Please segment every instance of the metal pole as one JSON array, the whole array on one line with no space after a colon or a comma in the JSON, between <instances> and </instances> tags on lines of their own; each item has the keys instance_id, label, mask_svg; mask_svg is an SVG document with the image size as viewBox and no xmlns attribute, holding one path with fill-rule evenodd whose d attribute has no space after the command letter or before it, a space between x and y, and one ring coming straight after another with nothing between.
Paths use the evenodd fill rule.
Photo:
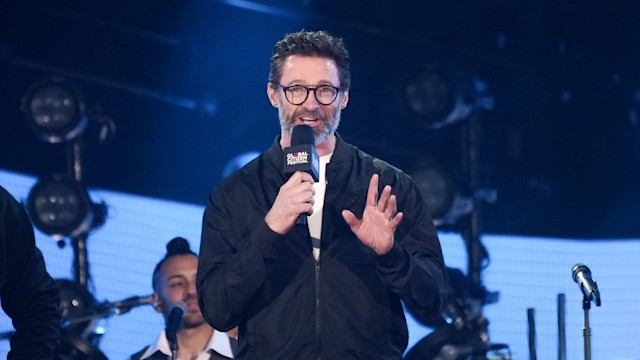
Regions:
<instances>
[{"instance_id":1,"label":"metal pole","mask_svg":"<svg viewBox=\"0 0 640 360\"><path fill-rule=\"evenodd\" d=\"M528 340L530 360L537 360L536 343L535 317L535 308L527 308L528 327L529 325L528 332Z\"/></svg>"},{"instance_id":2,"label":"metal pole","mask_svg":"<svg viewBox=\"0 0 640 360\"><path fill-rule=\"evenodd\" d=\"M83 142L81 137L79 137L71 143L69 161L69 169L70 173L77 182L82 182L83 178L82 167L82 162Z\"/></svg>"},{"instance_id":3,"label":"metal pole","mask_svg":"<svg viewBox=\"0 0 640 360\"><path fill-rule=\"evenodd\" d=\"M72 247L74 252L74 256L73 267L75 280L84 288L88 288L88 281L89 277L87 251L86 245L87 233L84 233L71 238ZM70 174L76 181L81 182L83 181L82 164L83 140L81 136L70 143L68 159L69 163L68 170Z\"/></svg>"},{"instance_id":4,"label":"metal pole","mask_svg":"<svg viewBox=\"0 0 640 360\"><path fill-rule=\"evenodd\" d=\"M591 335L590 332L589 317L590 301L585 295L583 298L584 320L583 337L584 335L584 360L591 360L591 350L590 339Z\"/></svg>"},{"instance_id":5,"label":"metal pole","mask_svg":"<svg viewBox=\"0 0 640 360\"><path fill-rule=\"evenodd\" d=\"M74 275L75 279L82 287L87 288L88 284L89 275L88 270L87 251L86 246L86 233L78 236L71 239L72 243L72 247L74 252L74 261L73 265L74 271Z\"/></svg>"},{"instance_id":6,"label":"metal pole","mask_svg":"<svg viewBox=\"0 0 640 360\"><path fill-rule=\"evenodd\" d=\"M479 150L479 122L476 115L472 113L462 126L462 139L461 143L463 152L463 167L466 173L468 190L472 195L479 186L479 171L480 167ZM479 285L481 284L481 270L482 252L480 234L480 225L481 219L480 208L480 201L473 196L473 207L466 221L466 227L463 231L469 256L468 261L468 275L473 283Z\"/></svg>"}]
</instances>

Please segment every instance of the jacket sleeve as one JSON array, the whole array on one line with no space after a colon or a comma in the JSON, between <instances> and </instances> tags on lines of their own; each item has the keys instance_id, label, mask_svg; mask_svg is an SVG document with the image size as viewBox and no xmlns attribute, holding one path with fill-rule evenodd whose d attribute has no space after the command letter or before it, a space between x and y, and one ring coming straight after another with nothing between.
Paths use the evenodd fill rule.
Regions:
<instances>
[{"instance_id":1,"label":"jacket sleeve","mask_svg":"<svg viewBox=\"0 0 640 360\"><path fill-rule=\"evenodd\" d=\"M383 172L381 184L391 184L398 199L398 210L403 212L403 220L396 231L394 245L388 254L378 257L377 262L379 275L390 290L399 295L405 304L418 320L425 322L431 322L434 317L438 317L446 301L447 283L447 274L440 244L433 221L425 203L419 191L408 176L401 172L390 175Z\"/></svg>"},{"instance_id":2,"label":"jacket sleeve","mask_svg":"<svg viewBox=\"0 0 640 360\"><path fill-rule=\"evenodd\" d=\"M45 263L41 253L36 247L32 224L22 206L16 202L12 197L3 203L2 243L5 247L6 280L0 294L3 309L10 318L16 331L10 341L11 350L8 355L8 359L52 359L55 346L59 336L61 316L59 310L60 295L57 286L46 270ZM2 196L9 195L3 192Z\"/></svg>"},{"instance_id":3,"label":"jacket sleeve","mask_svg":"<svg viewBox=\"0 0 640 360\"><path fill-rule=\"evenodd\" d=\"M197 288L200 305L204 317L212 326L220 331L227 331L239 324L248 307L266 280L265 257L282 237L269 228L262 217L251 226L251 231L239 231L239 222L247 221L247 205L238 208L237 204L251 204L248 199L229 195L226 188L218 186L210 197L204 213L197 279Z\"/></svg>"}]
</instances>

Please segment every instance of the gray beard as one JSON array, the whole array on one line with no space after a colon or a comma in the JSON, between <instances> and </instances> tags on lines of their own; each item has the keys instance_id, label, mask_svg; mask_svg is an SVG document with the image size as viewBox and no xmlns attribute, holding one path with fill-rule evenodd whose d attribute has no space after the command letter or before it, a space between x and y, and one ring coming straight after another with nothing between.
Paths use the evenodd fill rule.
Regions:
<instances>
[{"instance_id":1,"label":"gray beard","mask_svg":"<svg viewBox=\"0 0 640 360\"><path fill-rule=\"evenodd\" d=\"M316 146L322 143L335 133L339 126L341 118L341 109L338 107L332 120L328 120L326 116L316 116L319 114L312 114L321 119L323 126L318 129L314 129L315 141ZM308 112L300 111L296 112L287 118L282 109L278 109L281 128L283 131L291 135L296 122L296 119L302 115L309 114Z\"/></svg>"}]
</instances>

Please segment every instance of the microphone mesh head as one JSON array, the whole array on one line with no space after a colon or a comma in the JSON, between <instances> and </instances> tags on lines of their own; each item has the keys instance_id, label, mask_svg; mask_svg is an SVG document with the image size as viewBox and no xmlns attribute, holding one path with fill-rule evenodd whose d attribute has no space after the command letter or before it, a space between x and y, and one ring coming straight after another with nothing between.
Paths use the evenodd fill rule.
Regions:
<instances>
[{"instance_id":1,"label":"microphone mesh head","mask_svg":"<svg viewBox=\"0 0 640 360\"><path fill-rule=\"evenodd\" d=\"M590 274L590 270L586 265L582 264L578 263L580 264L575 264L572 269L572 276L573 280L577 282L577 277L578 273L583 272L586 274Z\"/></svg>"},{"instance_id":2,"label":"microphone mesh head","mask_svg":"<svg viewBox=\"0 0 640 360\"><path fill-rule=\"evenodd\" d=\"M291 142L291 146L312 144L315 144L315 138L313 128L307 125L298 125L293 128L292 133Z\"/></svg>"},{"instance_id":3,"label":"microphone mesh head","mask_svg":"<svg viewBox=\"0 0 640 360\"><path fill-rule=\"evenodd\" d=\"M180 308L182 311L185 315L188 310L187 304L182 301L178 301L172 304L176 308Z\"/></svg>"}]
</instances>

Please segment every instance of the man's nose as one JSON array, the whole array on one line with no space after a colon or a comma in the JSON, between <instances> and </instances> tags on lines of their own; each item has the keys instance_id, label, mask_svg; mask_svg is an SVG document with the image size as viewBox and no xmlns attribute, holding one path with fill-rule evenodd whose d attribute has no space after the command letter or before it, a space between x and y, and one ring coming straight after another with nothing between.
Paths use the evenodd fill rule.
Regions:
<instances>
[{"instance_id":1,"label":"man's nose","mask_svg":"<svg viewBox=\"0 0 640 360\"><path fill-rule=\"evenodd\" d=\"M306 100L303 102L302 106L308 109L317 109L320 105L321 104L317 101L316 96L315 89L310 89Z\"/></svg>"},{"instance_id":2,"label":"man's nose","mask_svg":"<svg viewBox=\"0 0 640 360\"><path fill-rule=\"evenodd\" d=\"M196 284L193 282L189 282L189 283L185 288L185 295L195 295L196 293Z\"/></svg>"}]
</instances>

